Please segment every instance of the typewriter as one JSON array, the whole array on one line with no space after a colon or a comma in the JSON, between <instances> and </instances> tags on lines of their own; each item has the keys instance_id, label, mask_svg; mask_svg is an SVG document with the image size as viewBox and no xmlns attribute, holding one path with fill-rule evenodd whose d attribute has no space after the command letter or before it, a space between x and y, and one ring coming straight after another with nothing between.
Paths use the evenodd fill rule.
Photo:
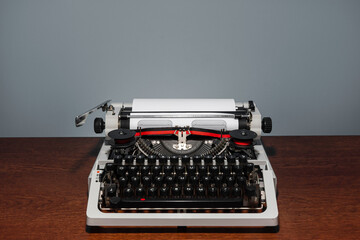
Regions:
<instances>
[{"instance_id":1,"label":"typewriter","mask_svg":"<svg viewBox=\"0 0 360 240\"><path fill-rule=\"evenodd\" d=\"M94 131L99 134L105 132L105 139L88 178L87 227L154 226L209 226L266 227L278 231L277 184L276 177L260 139L261 132L268 133L272 131L272 122L270 117L262 117L254 101L236 102L232 99L134 99L132 103L116 103L108 100L75 118L76 127L83 125L88 115L98 109L105 111L105 118L94 118Z\"/></svg>"}]
</instances>

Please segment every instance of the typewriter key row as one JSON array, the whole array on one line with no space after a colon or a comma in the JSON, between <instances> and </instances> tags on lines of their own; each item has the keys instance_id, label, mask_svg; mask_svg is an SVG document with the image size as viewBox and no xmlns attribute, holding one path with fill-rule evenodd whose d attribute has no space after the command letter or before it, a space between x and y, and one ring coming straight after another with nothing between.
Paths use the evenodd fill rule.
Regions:
<instances>
[{"instance_id":1,"label":"typewriter key row","mask_svg":"<svg viewBox=\"0 0 360 240\"><path fill-rule=\"evenodd\" d=\"M250 174L254 169L254 163L247 163L246 165L240 164L230 165L226 164L218 165L214 160L213 164L209 165L202 164L196 165L181 165L183 164L173 165L170 164L166 165L128 165L108 163L106 164L105 171L118 176L129 176L148 175L150 174L154 176L165 175L163 176L176 175L181 175L185 174L189 176L198 176L202 177L208 175L217 175L230 176L234 174L238 175L245 174Z\"/></svg>"},{"instance_id":2,"label":"typewriter key row","mask_svg":"<svg viewBox=\"0 0 360 240\"><path fill-rule=\"evenodd\" d=\"M244 196L248 199L249 204L256 208L259 204L260 191L256 184L251 184L244 187L237 186L229 187L224 186L222 187L203 187L201 186L195 187L189 184L185 186L180 186L176 185L172 187L138 187L134 188L129 186L120 190L114 185L107 186L105 189L105 195L109 200L110 207L121 207L125 208L134 206L141 207L165 207L174 206L187 208L201 205L203 207L241 207ZM140 203L140 205L132 205L136 203ZM158 205L161 203L166 205ZM219 205L217 204L225 204L226 205Z\"/></svg>"},{"instance_id":3,"label":"typewriter key row","mask_svg":"<svg viewBox=\"0 0 360 240\"><path fill-rule=\"evenodd\" d=\"M114 155L113 160L114 158L114 163L120 163L124 160L126 164L132 164L134 160L139 164L144 164L145 160L146 161L150 164L155 164L156 161L159 161L160 164L164 164L169 160L173 163L177 163L180 159L184 164L188 164L191 160L195 163L200 163L203 159L206 163L210 163L212 160L216 160L219 164L221 164L226 160L230 163L235 163L236 160L239 160L241 162L245 162L248 158L244 155L237 156L233 155L228 155L226 156L222 155L218 155L214 157L210 155L207 155L203 157L196 155L191 157L186 155L184 156L180 156L174 155L169 157L165 156L160 156L150 155L146 157L145 155L136 155L138 156L130 155Z\"/></svg>"}]
</instances>

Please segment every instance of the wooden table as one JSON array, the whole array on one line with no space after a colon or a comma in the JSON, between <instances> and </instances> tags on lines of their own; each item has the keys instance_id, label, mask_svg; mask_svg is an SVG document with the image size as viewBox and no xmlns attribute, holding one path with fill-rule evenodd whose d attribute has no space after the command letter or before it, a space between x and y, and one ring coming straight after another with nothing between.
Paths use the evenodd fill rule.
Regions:
<instances>
[{"instance_id":1,"label":"wooden table","mask_svg":"<svg viewBox=\"0 0 360 240\"><path fill-rule=\"evenodd\" d=\"M280 233L244 233L236 228L223 229L201 228L190 228L185 232L177 232L177 228L128 228L115 233L87 233L85 229L87 194L87 178L102 142L101 138L0 138L0 162L2 167L0 171L1 186L0 197L0 239L113 239L198 239L340 239L360 239L360 209L359 205L360 175L360 136L355 136L335 137L264 137L263 141L278 179L279 196L278 201L280 216Z\"/></svg>"}]
</instances>

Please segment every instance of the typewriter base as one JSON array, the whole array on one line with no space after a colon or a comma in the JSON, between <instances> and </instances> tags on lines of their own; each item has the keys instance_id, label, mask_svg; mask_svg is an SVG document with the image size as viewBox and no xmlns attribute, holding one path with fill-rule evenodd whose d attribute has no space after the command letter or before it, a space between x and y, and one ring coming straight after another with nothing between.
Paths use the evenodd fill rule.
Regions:
<instances>
[{"instance_id":1,"label":"typewriter base","mask_svg":"<svg viewBox=\"0 0 360 240\"><path fill-rule=\"evenodd\" d=\"M188 227L184 226L172 227L144 227L140 228L126 227L108 227L90 226L86 225L86 232L89 233L177 233L193 232L202 233L223 233L221 232L228 233L278 233L280 229L279 225L275 226L263 227L221 227L213 227L209 228L205 227Z\"/></svg>"},{"instance_id":2,"label":"typewriter base","mask_svg":"<svg viewBox=\"0 0 360 240\"><path fill-rule=\"evenodd\" d=\"M189 212L159 213L140 213L135 211L126 213L105 213L99 210L98 206L98 202L100 187L99 176L106 163L112 161L107 158L110 147L104 143L102 147L88 179L89 189L87 211L87 229L96 226L110 227L143 226L147 227L166 226L171 226L175 227L182 226L193 226L200 227L207 226L230 227L271 227L278 228L278 213L276 195L276 178L261 142L254 147L258 154L257 160L248 160L261 166L263 170L263 174L266 199L266 209L260 213L193 213Z\"/></svg>"}]
</instances>

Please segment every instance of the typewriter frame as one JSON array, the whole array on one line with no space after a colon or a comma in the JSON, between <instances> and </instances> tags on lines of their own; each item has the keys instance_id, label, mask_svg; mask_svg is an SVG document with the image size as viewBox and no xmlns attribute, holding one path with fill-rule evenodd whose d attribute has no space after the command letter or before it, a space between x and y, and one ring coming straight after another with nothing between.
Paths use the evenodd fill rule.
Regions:
<instances>
[{"instance_id":1,"label":"typewriter frame","mask_svg":"<svg viewBox=\"0 0 360 240\"><path fill-rule=\"evenodd\" d=\"M97 109L103 109L106 113L106 126L105 131L106 137L91 171L88 178L88 201L86 214L87 218L86 224L88 232L93 227L117 227L140 226L146 227L165 226L171 226L175 227L190 226L198 227L207 226L207 227L216 226L221 227L270 228L272 232L278 232L279 226L277 200L277 180L260 138L262 129L261 115L256 105L252 101L241 103L235 103L235 106L247 109L252 109L251 114L251 130L257 133L257 137L254 140L254 149L258 157L247 161L259 165L262 170L266 207L264 211L260 212L215 212L188 212L180 210L176 212L146 212L142 211L120 212L102 212L99 208L99 202L101 186L99 179L106 164L114 161L108 158L111 148L107 142L110 138L106 135L112 130L120 127L119 119L121 110L127 107L131 107L131 104L117 103L107 104L111 101L108 100L85 113L76 117L76 126L80 126L84 124L88 115ZM228 122L232 126L229 130L234 130L235 126ZM214 117L221 118L221 114L217 115ZM224 118L225 122L230 118ZM135 112L130 114L136 116Z\"/></svg>"},{"instance_id":2,"label":"typewriter frame","mask_svg":"<svg viewBox=\"0 0 360 240\"><path fill-rule=\"evenodd\" d=\"M278 212L276 196L276 190L277 180L274 172L260 140L258 140L254 148L258 155L256 160L248 160L248 161L260 166L263 173L263 180L265 189L266 203L266 209L260 213L192 213L188 212L184 213L137 213L103 213L98 207L100 184L99 178L106 163L114 161L107 158L110 150L110 146L103 143L98 156L88 178L88 202L86 216L87 214L87 226L109 226L113 227L124 226L227 226L250 227L274 227L278 226Z\"/></svg>"}]
</instances>

